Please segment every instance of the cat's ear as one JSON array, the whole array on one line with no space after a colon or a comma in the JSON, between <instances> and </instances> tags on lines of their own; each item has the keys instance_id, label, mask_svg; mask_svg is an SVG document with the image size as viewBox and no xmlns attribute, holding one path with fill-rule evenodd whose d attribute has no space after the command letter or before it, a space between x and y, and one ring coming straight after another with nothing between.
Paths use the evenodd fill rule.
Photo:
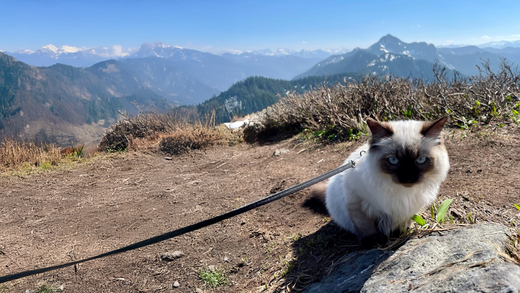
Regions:
<instances>
[{"instance_id":1,"label":"cat's ear","mask_svg":"<svg viewBox=\"0 0 520 293\"><path fill-rule=\"evenodd\" d=\"M444 125L448 119L449 117L450 116L445 116L431 122L425 122L422 127L421 134L426 137L434 138L438 138L439 137Z\"/></svg>"},{"instance_id":2,"label":"cat's ear","mask_svg":"<svg viewBox=\"0 0 520 293\"><path fill-rule=\"evenodd\" d=\"M390 137L394 134L389 124L385 123L383 124L371 118L367 118L367 124L372 134L372 141L378 141L384 138Z\"/></svg>"}]
</instances>

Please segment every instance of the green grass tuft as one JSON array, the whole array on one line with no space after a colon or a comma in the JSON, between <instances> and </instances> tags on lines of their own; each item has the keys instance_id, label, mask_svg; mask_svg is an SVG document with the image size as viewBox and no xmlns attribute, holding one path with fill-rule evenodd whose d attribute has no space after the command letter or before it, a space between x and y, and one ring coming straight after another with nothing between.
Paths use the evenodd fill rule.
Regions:
<instances>
[{"instance_id":1,"label":"green grass tuft","mask_svg":"<svg viewBox=\"0 0 520 293\"><path fill-rule=\"evenodd\" d=\"M41 286L38 289L37 293L56 293L58 289L57 286L53 285L45 284Z\"/></svg>"},{"instance_id":2,"label":"green grass tuft","mask_svg":"<svg viewBox=\"0 0 520 293\"><path fill-rule=\"evenodd\" d=\"M413 215L411 219L421 226L425 226L426 224L426 222L421 216L417 215Z\"/></svg>"},{"instance_id":3,"label":"green grass tuft","mask_svg":"<svg viewBox=\"0 0 520 293\"><path fill-rule=\"evenodd\" d=\"M446 199L446 200L442 202L437 211L436 220L439 223L445 221L447 212L449 207L453 201L453 199Z\"/></svg>"},{"instance_id":4,"label":"green grass tuft","mask_svg":"<svg viewBox=\"0 0 520 293\"><path fill-rule=\"evenodd\" d=\"M204 283L208 285L213 288L215 288L221 286L226 285L228 282L227 278L222 271L218 270L210 271L212 270L201 269L200 272L200 277Z\"/></svg>"}]
</instances>

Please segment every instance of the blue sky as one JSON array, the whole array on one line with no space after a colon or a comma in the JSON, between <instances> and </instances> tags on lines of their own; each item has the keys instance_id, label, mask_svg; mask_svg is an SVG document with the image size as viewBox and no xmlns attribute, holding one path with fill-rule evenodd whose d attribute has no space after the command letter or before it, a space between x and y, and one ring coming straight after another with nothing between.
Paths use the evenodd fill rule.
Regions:
<instances>
[{"instance_id":1,"label":"blue sky","mask_svg":"<svg viewBox=\"0 0 520 293\"><path fill-rule=\"evenodd\" d=\"M230 49L247 50L268 48L317 49L367 47L389 33L407 42L424 41L438 45L457 44L478 44L502 39L520 40L520 22L515 17L520 14L520 1L325 1L273 1L269 0L255 1L130 1L46 1L0 0L0 50L13 51L24 49L37 49L47 44L87 47L118 45L135 48L146 42L162 41L166 44L213 52Z\"/></svg>"}]
</instances>

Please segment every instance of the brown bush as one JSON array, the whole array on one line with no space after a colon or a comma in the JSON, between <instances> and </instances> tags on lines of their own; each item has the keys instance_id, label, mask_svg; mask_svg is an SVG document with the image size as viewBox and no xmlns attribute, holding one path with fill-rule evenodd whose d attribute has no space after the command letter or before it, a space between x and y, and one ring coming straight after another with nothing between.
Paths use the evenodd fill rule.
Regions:
<instances>
[{"instance_id":1,"label":"brown bush","mask_svg":"<svg viewBox=\"0 0 520 293\"><path fill-rule=\"evenodd\" d=\"M120 121L113 125L110 129L105 132L99 145L99 150L104 151L119 151L127 149L132 143L133 139L152 137L157 137L161 134L170 132L181 129L188 124L182 120L170 115L153 113L155 114L140 114L131 118L126 117L126 119Z\"/></svg>"},{"instance_id":2,"label":"brown bush","mask_svg":"<svg viewBox=\"0 0 520 293\"><path fill-rule=\"evenodd\" d=\"M171 155L178 155L196 149L202 149L212 145L214 145L222 141L222 138L220 134L217 130L210 129L202 127L191 127L183 130L176 131L163 138L160 142L160 150Z\"/></svg>"},{"instance_id":3,"label":"brown bush","mask_svg":"<svg viewBox=\"0 0 520 293\"><path fill-rule=\"evenodd\" d=\"M21 142L11 139L4 139L0 145L0 170L2 171L15 168L23 165L24 164L28 164L32 166L40 166L44 164L57 165L61 158L60 150L53 144L43 144L39 147L33 143L27 143Z\"/></svg>"},{"instance_id":4,"label":"brown bush","mask_svg":"<svg viewBox=\"0 0 520 293\"><path fill-rule=\"evenodd\" d=\"M198 122L189 122L171 114L139 114L137 116L120 121L109 129L104 135L100 143L99 149L103 151L119 151L129 149L145 151L149 150L153 151L157 149L171 155L178 155L194 149L201 149L219 143L227 143L232 144L238 141L237 136L226 128L225 130L220 127L215 127L214 122L214 115L205 118L206 123Z\"/></svg>"},{"instance_id":5,"label":"brown bush","mask_svg":"<svg viewBox=\"0 0 520 293\"><path fill-rule=\"evenodd\" d=\"M520 78L518 71L503 61L500 72L496 74L491 71L488 63L484 63L481 68L481 74L468 78L457 76L447 80L443 69L438 66L434 68L436 80L430 81L389 76L366 76L356 83L346 80L344 84L329 87L322 86L302 94L293 93L259 113L259 122L246 129L244 135L247 141L269 138L274 135L293 134L304 130L311 131L314 135L331 139L342 139L355 138L359 134L367 131L365 123L367 117L372 117L382 121L400 119L428 120L445 115L451 115L451 125L466 129L494 122L501 123L520 122Z\"/></svg>"}]
</instances>

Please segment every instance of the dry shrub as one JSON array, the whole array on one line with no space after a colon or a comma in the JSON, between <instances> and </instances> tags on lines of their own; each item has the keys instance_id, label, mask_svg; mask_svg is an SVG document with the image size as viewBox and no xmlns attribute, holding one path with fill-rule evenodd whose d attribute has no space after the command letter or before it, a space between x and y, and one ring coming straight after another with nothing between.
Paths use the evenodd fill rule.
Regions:
<instances>
[{"instance_id":1,"label":"dry shrub","mask_svg":"<svg viewBox=\"0 0 520 293\"><path fill-rule=\"evenodd\" d=\"M105 151L119 151L127 149L140 150L159 150L171 155L176 155L181 154L193 149L202 149L208 146L219 144L234 144L238 139L238 135L222 128L222 126L214 126L214 115L205 118L205 124L199 121L195 122L189 122L171 114L154 114L140 114L134 117L120 121L105 133L100 143L99 149Z\"/></svg>"},{"instance_id":2,"label":"dry shrub","mask_svg":"<svg viewBox=\"0 0 520 293\"><path fill-rule=\"evenodd\" d=\"M427 81L417 78L402 78L391 76L366 76L355 83L345 80L345 84L339 84L335 86L322 86L301 94L293 93L259 113L259 121L246 129L244 135L247 141L269 138L275 135L292 134L305 130L313 131L321 137L334 138L355 138L357 134L366 132L366 118L371 117L382 121L400 119L430 120L447 114L452 117L451 125L466 129L494 122L501 123L520 122L520 76L517 70L503 60L498 74L492 72L488 62L482 65L480 74L467 78L456 75L450 79L446 77L444 69L438 66L434 66L435 80Z\"/></svg>"},{"instance_id":3,"label":"dry shrub","mask_svg":"<svg viewBox=\"0 0 520 293\"><path fill-rule=\"evenodd\" d=\"M160 134L167 133L184 128L188 124L182 120L172 115L152 113L154 114L140 114L136 116L122 120L113 125L110 129L106 131L99 145L99 149L102 151L121 151L129 148L135 139L152 138L158 138Z\"/></svg>"},{"instance_id":4,"label":"dry shrub","mask_svg":"<svg viewBox=\"0 0 520 293\"><path fill-rule=\"evenodd\" d=\"M160 142L160 150L171 155L177 155L185 153L191 150L202 149L212 145L214 145L222 141L222 137L218 131L214 129L210 129L203 127L190 127L183 130L176 131L163 138Z\"/></svg>"},{"instance_id":5,"label":"dry shrub","mask_svg":"<svg viewBox=\"0 0 520 293\"><path fill-rule=\"evenodd\" d=\"M0 145L0 170L4 170L11 169L27 164L34 166L41 166L45 164L57 165L61 158L60 149L53 144L43 144L39 147L33 143L20 142L12 139L4 139Z\"/></svg>"}]
</instances>

